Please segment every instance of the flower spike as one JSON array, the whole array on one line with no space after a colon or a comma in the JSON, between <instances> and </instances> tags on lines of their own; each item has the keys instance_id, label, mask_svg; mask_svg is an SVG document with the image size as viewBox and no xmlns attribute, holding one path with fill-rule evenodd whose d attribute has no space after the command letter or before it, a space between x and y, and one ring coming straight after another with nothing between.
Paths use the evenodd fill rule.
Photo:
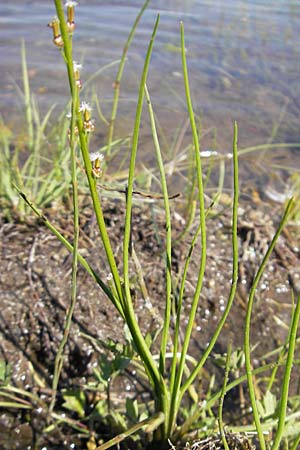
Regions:
<instances>
[{"instance_id":1,"label":"flower spike","mask_svg":"<svg viewBox=\"0 0 300 450\"><path fill-rule=\"evenodd\" d=\"M74 32L75 28L75 23L74 19L75 13L75 7L77 4L77 2L72 0L67 0L69 1L66 1L65 5L67 8L67 22L68 32L72 34Z\"/></svg>"},{"instance_id":2,"label":"flower spike","mask_svg":"<svg viewBox=\"0 0 300 450\"><path fill-rule=\"evenodd\" d=\"M53 43L60 48L64 46L64 43L60 33L60 28L59 21L57 17L54 17L52 21L48 24L48 27L52 28L53 32Z\"/></svg>"},{"instance_id":3,"label":"flower spike","mask_svg":"<svg viewBox=\"0 0 300 450\"><path fill-rule=\"evenodd\" d=\"M81 89L82 85L82 83L80 77L80 70L82 69L82 65L77 63L78 62L73 61L73 67L75 82L78 89Z\"/></svg>"},{"instance_id":4,"label":"flower spike","mask_svg":"<svg viewBox=\"0 0 300 450\"><path fill-rule=\"evenodd\" d=\"M100 178L102 174L102 169L101 167L104 159L104 155L99 152L93 152L95 153L90 153L90 160L92 164L92 172L95 178Z\"/></svg>"},{"instance_id":5,"label":"flower spike","mask_svg":"<svg viewBox=\"0 0 300 450\"><path fill-rule=\"evenodd\" d=\"M94 123L92 119L91 118L91 113L92 109L88 102L82 102L80 106L79 111L82 112L83 116L83 124L84 130L88 133L94 131Z\"/></svg>"}]
</instances>

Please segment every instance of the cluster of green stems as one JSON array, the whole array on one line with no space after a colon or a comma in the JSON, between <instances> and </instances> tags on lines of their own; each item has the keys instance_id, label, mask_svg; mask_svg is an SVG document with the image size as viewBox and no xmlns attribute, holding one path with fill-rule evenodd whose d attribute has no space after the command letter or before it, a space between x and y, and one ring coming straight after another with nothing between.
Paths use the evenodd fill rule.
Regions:
<instances>
[{"instance_id":1,"label":"cluster of green stems","mask_svg":"<svg viewBox=\"0 0 300 450\"><path fill-rule=\"evenodd\" d=\"M84 128L82 115L80 111L80 91L75 81L72 45L72 34L69 33L61 1L55 0L56 10L63 42L62 51L66 63L72 100L72 115L70 129L71 164L75 162L76 130L78 134L78 138L97 221L113 280L114 288L106 287L106 294L109 290L109 297L122 317L126 321L150 382L153 388L157 411L163 412L165 418L156 437L163 439L172 435L176 427L177 419L183 396L198 375L213 347L227 317L233 300L237 279L237 257L234 264L231 293L227 307L210 343L197 365L184 380L184 372L188 349L204 277L206 262L206 232L204 195L198 133L190 95L185 49L183 24L181 24L181 41L183 70L188 112L192 131L196 165L200 219L200 224L191 248L190 255L198 237L201 233L201 258L199 264L199 272L191 309L183 343L180 343L179 334L184 286L189 262L187 258L182 284L179 305L177 311L170 376L166 370L166 356L170 333L172 292L171 255L172 244L171 237L171 218L166 178L156 130L155 120L150 98L146 83L150 60L160 17L157 17L146 55L139 89L127 185L126 211L123 250L123 267L122 282L116 263L105 224L101 201L97 191L97 180L93 173L88 144L88 136ZM140 329L134 309L130 290L129 269L133 186L135 174L135 164L138 146L140 124L143 104L145 95L147 101L156 154L160 172L166 217L166 288L165 317L162 335L159 364L155 361ZM233 237L235 255L237 256L236 225L237 221L238 183L237 148L237 127L235 124L234 151L235 189ZM78 248L78 214L74 214L74 235L73 258L74 268L72 284L74 287ZM74 211L78 210L76 195L76 184L73 182L74 204ZM76 175L75 169L72 173L73 181ZM178 361L178 351L180 356Z\"/></svg>"},{"instance_id":2,"label":"cluster of green stems","mask_svg":"<svg viewBox=\"0 0 300 450\"><path fill-rule=\"evenodd\" d=\"M133 340L153 390L155 402L155 412L162 413L159 427L156 432L156 439L166 441L170 436L179 435L178 420L183 397L200 373L218 338L230 311L235 295L238 278L238 251L237 228L238 202L238 152L237 148L238 130L236 122L234 126L233 151L233 175L232 242L233 263L231 287L226 307L207 347L192 370L187 369L187 359L189 346L205 273L206 261L206 215L199 138L190 92L186 56L183 24L181 22L181 49L182 65L187 107L193 139L200 223L193 240L185 264L180 289L179 300L174 319L175 329L171 339L172 289L171 256L172 250L171 225L171 217L167 184L150 95L146 85L149 65L159 21L159 15L156 20L146 55L139 88L127 184L126 209L123 249L123 274L119 273L105 223L101 200L97 190L97 178L89 150L89 135L80 106L80 84L74 66L72 43L73 29L71 31L66 20L61 0L54 0L62 42L60 46L67 68L72 103L70 129L70 139L74 216L74 234L73 247L60 236L58 236L73 253L72 282L71 301L66 320L64 337L56 357L53 390L54 394L50 409L54 409L56 392L63 359L63 350L67 340L76 299L76 277L78 261L83 264L104 291L128 326ZM166 242L165 257L166 283L165 314L162 332L159 363L154 357L145 340L136 316L131 295L129 274L133 191L142 109L146 97L152 133L160 175L164 202L166 225ZM76 149L79 145L84 164L88 183L98 226L112 277L112 283L105 282L95 274L87 263L78 253L79 224L78 199L76 171ZM201 255L199 263L199 272L183 341L180 340L181 315L183 304L186 277L192 252L199 235L201 240ZM245 338L246 367L255 420L259 431L260 424L255 403L250 356L250 322L254 293L265 264L288 215L291 205L289 204L278 231L262 265L252 289L247 312ZM166 369L166 357L169 344L172 351L170 369ZM265 448L263 433L259 433L261 448ZM124 63L123 57L118 76L118 81L122 74ZM109 143L112 139L113 125L109 133ZM113 119L116 113L116 102L114 102ZM146 1L140 13L144 10L148 2Z\"/></svg>"}]
</instances>

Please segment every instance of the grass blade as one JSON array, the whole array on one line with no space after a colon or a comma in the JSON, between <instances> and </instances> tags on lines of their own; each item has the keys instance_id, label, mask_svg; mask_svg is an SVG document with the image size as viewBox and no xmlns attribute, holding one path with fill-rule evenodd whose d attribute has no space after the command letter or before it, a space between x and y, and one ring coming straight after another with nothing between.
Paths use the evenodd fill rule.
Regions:
<instances>
[{"instance_id":1,"label":"grass blade","mask_svg":"<svg viewBox=\"0 0 300 450\"><path fill-rule=\"evenodd\" d=\"M274 248L278 238L288 218L290 212L293 206L293 198L288 203L284 215L274 236L270 244L261 264L255 277L250 291L247 308L245 322L244 342L245 362L248 385L253 414L260 444L262 450L266 450L266 445L261 426L256 400L254 385L252 375L252 370L250 350L250 333L251 317L256 289L263 273L269 258Z\"/></svg>"},{"instance_id":2,"label":"grass blade","mask_svg":"<svg viewBox=\"0 0 300 450\"><path fill-rule=\"evenodd\" d=\"M71 254L74 249L72 245L58 230L37 208L27 197L25 193L20 190L16 185L15 188L18 192L20 196L25 202L32 210L35 214L44 224L58 239L67 249ZM118 303L117 298L113 296L111 291L109 288L102 280L96 272L90 265L84 257L78 253L78 260L83 267L100 287L104 291L105 295L109 298L118 310ZM121 308L119 312L124 318L123 313Z\"/></svg>"},{"instance_id":3,"label":"grass blade","mask_svg":"<svg viewBox=\"0 0 300 450\"><path fill-rule=\"evenodd\" d=\"M171 239L171 220L169 198L166 177L164 166L157 134L154 114L147 86L145 84L145 92L149 113L152 134L161 181L164 203L166 226L166 290L165 311L160 354L160 371L162 375L164 375L165 369L165 358L169 333L171 310L171 292L172 288L171 283L171 250L172 246Z\"/></svg>"},{"instance_id":4,"label":"grass blade","mask_svg":"<svg viewBox=\"0 0 300 450\"><path fill-rule=\"evenodd\" d=\"M72 110L70 132L70 149L71 171L73 202L73 241L72 262L71 285L71 297L65 320L62 339L59 345L54 364L54 369L52 387L52 397L50 402L49 411L50 416L53 411L55 405L57 388L60 376L63 366L63 359L65 347L67 343L71 327L73 315L77 298L77 279L78 257L79 233L79 215L78 192L77 174L76 151L75 131L76 123L77 111L79 107L79 97L78 90L74 78L73 67L72 46L70 42L69 61L67 58L67 65L72 67L71 77L69 79L72 96ZM41 128L43 128L47 122L48 118L46 116Z\"/></svg>"},{"instance_id":5,"label":"grass blade","mask_svg":"<svg viewBox=\"0 0 300 450\"><path fill-rule=\"evenodd\" d=\"M278 413L279 417L277 430L274 442L271 450L277 450L279 447L284 429L287 407L289 390L290 378L294 360L295 347L300 316L300 295L298 295L296 307L292 318L291 329L290 333L288 353L285 367L285 371L282 385L282 389L280 405Z\"/></svg>"},{"instance_id":6,"label":"grass blade","mask_svg":"<svg viewBox=\"0 0 300 450\"><path fill-rule=\"evenodd\" d=\"M136 30L138 24L144 12L148 5L150 0L146 0L143 5L139 13L136 18L129 35L127 40L123 49L123 54L119 66L115 82L114 83L114 87L115 91L110 121L108 133L107 150L107 155L109 156L111 152L111 147L113 139L114 126L117 113L118 104L120 89L120 84L123 73L126 60L126 56L130 46Z\"/></svg>"},{"instance_id":7,"label":"grass blade","mask_svg":"<svg viewBox=\"0 0 300 450\"><path fill-rule=\"evenodd\" d=\"M146 81L154 42L159 22L159 16L157 16L148 48L146 56L140 84L135 121L132 144L128 178L125 224L123 247L123 272L125 299L126 303L123 305L125 318L133 338L150 380L154 388L154 392L159 405L158 407L167 417L168 403L165 383L158 370L157 366L140 330L134 311L130 291L129 268L129 255L131 232L131 225L132 203L134 177L136 156L137 152L139 133Z\"/></svg>"}]
</instances>

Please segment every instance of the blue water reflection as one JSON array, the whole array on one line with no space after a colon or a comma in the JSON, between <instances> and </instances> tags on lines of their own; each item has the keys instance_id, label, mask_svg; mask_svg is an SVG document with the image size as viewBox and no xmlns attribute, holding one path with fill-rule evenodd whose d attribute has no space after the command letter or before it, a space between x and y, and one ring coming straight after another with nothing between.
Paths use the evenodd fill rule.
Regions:
<instances>
[{"instance_id":1,"label":"blue water reflection","mask_svg":"<svg viewBox=\"0 0 300 450\"><path fill-rule=\"evenodd\" d=\"M282 141L299 141L298 120L300 109L299 99L300 49L299 41L300 29L300 1L240 0L220 1L198 0L152 0L142 19L129 53L121 93L121 114L132 110L143 60L156 14L161 13L161 21L151 63L149 85L153 100L167 126L172 128L172 121L176 124L183 109L183 92L180 55L177 50L180 44L179 23L183 19L185 26L187 52L195 110L203 115L205 128L216 127L223 139L228 139L232 132L232 120L239 119L242 138L250 144L267 141L276 122L281 121L276 138ZM14 82L21 83L20 56L20 40L25 39L32 86L42 109L55 102L63 106L67 98L65 87L67 82L62 61L58 50L51 44L51 34L46 25L55 13L52 1L18 0L9 3L2 0L0 4L0 56L2 63L0 86L1 111L15 107L16 101ZM98 1L82 0L77 8L77 29L74 39L76 60L84 63L83 78L87 78L101 67L120 58L126 37L142 3L140 0ZM94 81L93 86L103 102L104 112L109 112L113 92L112 85L116 71L115 65L102 74ZM169 112L175 113L173 120L168 116Z\"/></svg>"}]
</instances>

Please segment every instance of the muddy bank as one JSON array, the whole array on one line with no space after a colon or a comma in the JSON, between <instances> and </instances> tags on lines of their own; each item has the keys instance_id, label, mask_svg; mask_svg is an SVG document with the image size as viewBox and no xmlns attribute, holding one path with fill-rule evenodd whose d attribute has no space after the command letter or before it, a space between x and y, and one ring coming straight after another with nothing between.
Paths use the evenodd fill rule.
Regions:
<instances>
[{"instance_id":1,"label":"muddy bank","mask_svg":"<svg viewBox=\"0 0 300 450\"><path fill-rule=\"evenodd\" d=\"M55 354L63 333L64 320L70 297L71 258L68 252L42 224L33 219L26 223L1 223L0 318L0 358L11 364L12 384L39 395L45 403L49 400ZM123 321L84 269L79 267L77 302L59 389L84 387L95 380L94 369L99 367L99 354L105 353L104 343L111 339L123 343ZM300 291L300 269L299 228L291 224L285 228L263 276L256 295L251 332L252 342L256 346L253 352L254 363L262 356L282 344L287 335L292 306L291 290ZM144 332L154 333L161 325L164 312L164 234L165 224L160 202L143 200L134 205L132 232L134 248L138 259L131 267L132 292L138 317ZM246 303L253 278L279 222L282 208L270 203L251 205L245 202L240 205L238 230L240 259L238 292L226 325L216 345L215 353L226 353L228 338L232 339L235 348L242 346ZM194 329L193 341L189 352L196 360L202 354L224 310L230 286L232 259L230 239L231 207L219 204L207 219L208 237L207 268ZM89 430L99 439L108 437L110 431L101 427L101 417L84 424L87 436L62 424L47 434L42 432L46 424L46 415L41 405L35 405L32 411L2 410L0 414L0 448L6 449L33 448L38 441L38 448L85 448ZM81 225L80 246L81 252L104 280L109 274L95 220L88 201L81 208ZM122 267L122 234L124 230L124 200L104 200L105 219L118 265ZM133 397L137 394L146 401L150 401L149 393L129 367L124 376L111 383L111 406L123 404L126 396ZM182 239L174 245L172 263L175 299L178 291L184 263L198 220ZM198 244L193 252L185 291L182 334L186 325L199 267L200 247ZM46 214L71 242L72 240L72 225L69 212L49 210ZM173 200L173 234L175 241L186 225L179 203ZM204 380L214 373L220 381L224 371L210 358L203 376ZM141 264L146 288L139 288L137 266ZM62 408L63 400L58 398L57 409L77 418ZM231 401L237 406L240 402L239 393L234 393ZM238 423L240 411L237 407L231 421ZM88 392L89 405L93 404L95 394ZM295 393L299 388L299 383L293 383Z\"/></svg>"}]
</instances>

